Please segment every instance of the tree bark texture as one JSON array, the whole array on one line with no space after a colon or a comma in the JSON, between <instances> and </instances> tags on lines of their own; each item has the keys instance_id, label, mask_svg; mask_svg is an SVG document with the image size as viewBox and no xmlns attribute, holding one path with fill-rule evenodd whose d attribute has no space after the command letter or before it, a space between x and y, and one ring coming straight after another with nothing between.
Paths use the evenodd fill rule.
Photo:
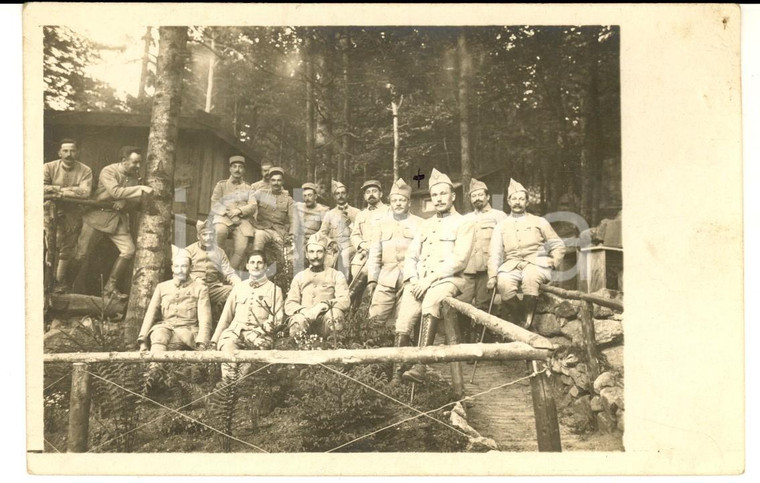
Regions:
<instances>
[{"instance_id":1,"label":"tree bark texture","mask_svg":"<svg viewBox=\"0 0 760 483\"><path fill-rule=\"evenodd\" d=\"M342 140L342 155L339 161L337 172L337 176L339 181L344 183L346 179L351 150L351 117L350 88L350 76L349 71L351 39L348 33L344 33L340 39L340 46L342 53L342 63L344 88L343 99L343 120L344 122Z\"/></svg>"},{"instance_id":2,"label":"tree bark texture","mask_svg":"<svg viewBox=\"0 0 760 483\"><path fill-rule=\"evenodd\" d=\"M154 190L152 194L143 198L142 214L137 230L134 269L125 325L125 341L128 346L134 345L143 318L152 294L162 275L169 250L173 222L172 209L174 194L174 174L175 158L181 100L182 75L186 59L187 27L161 27L156 89L153 104L147 154L146 179L145 183Z\"/></svg>"},{"instance_id":3,"label":"tree bark texture","mask_svg":"<svg viewBox=\"0 0 760 483\"><path fill-rule=\"evenodd\" d=\"M315 146L316 124L316 117L315 80L313 59L312 44L309 34L306 34L304 52L306 57L305 68L306 106L306 156L305 169L306 173L305 180L311 182L315 181L314 176L314 172L316 153Z\"/></svg>"},{"instance_id":4,"label":"tree bark texture","mask_svg":"<svg viewBox=\"0 0 760 483\"><path fill-rule=\"evenodd\" d=\"M463 192L462 208L466 212L470 211L469 196L469 187L472 176L472 165L470 139L469 96L469 82L471 66L469 55L467 49L467 39L464 31L460 31L457 41L457 50L459 66L458 91L458 106L461 146L461 165Z\"/></svg>"}]
</instances>

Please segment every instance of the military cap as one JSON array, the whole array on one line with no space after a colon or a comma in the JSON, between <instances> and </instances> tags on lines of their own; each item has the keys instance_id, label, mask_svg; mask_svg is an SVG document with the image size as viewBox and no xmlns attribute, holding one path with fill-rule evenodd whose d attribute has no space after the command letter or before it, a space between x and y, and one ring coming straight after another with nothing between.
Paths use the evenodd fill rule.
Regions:
<instances>
[{"instance_id":1,"label":"military cap","mask_svg":"<svg viewBox=\"0 0 760 483\"><path fill-rule=\"evenodd\" d=\"M474 178L472 178L470 182L469 191L471 193L481 190L485 190L488 191L488 188L486 184Z\"/></svg>"},{"instance_id":2,"label":"military cap","mask_svg":"<svg viewBox=\"0 0 760 483\"><path fill-rule=\"evenodd\" d=\"M240 155L234 155L229 158L229 164L231 165L234 163L240 163L245 164L245 157Z\"/></svg>"},{"instance_id":3,"label":"military cap","mask_svg":"<svg viewBox=\"0 0 760 483\"><path fill-rule=\"evenodd\" d=\"M361 191L363 191L368 188L373 186L378 188L378 189L382 191L382 187L379 181L374 179L370 179L370 180L365 181L361 187Z\"/></svg>"},{"instance_id":4,"label":"military cap","mask_svg":"<svg viewBox=\"0 0 760 483\"><path fill-rule=\"evenodd\" d=\"M406 184L402 178L399 178L392 186L390 193L390 197L395 194L401 195L409 199L411 198L412 188L407 184Z\"/></svg>"},{"instance_id":5,"label":"military cap","mask_svg":"<svg viewBox=\"0 0 760 483\"><path fill-rule=\"evenodd\" d=\"M318 188L316 184L309 182L302 184L302 190L312 189L315 193L318 192Z\"/></svg>"},{"instance_id":6,"label":"military cap","mask_svg":"<svg viewBox=\"0 0 760 483\"><path fill-rule=\"evenodd\" d=\"M213 225L210 222L210 220L202 221L204 220L198 220L196 223L196 232L200 235L202 232L207 231L214 231Z\"/></svg>"},{"instance_id":7,"label":"military cap","mask_svg":"<svg viewBox=\"0 0 760 483\"><path fill-rule=\"evenodd\" d=\"M521 191L525 192L527 196L527 190L518 182L511 178L510 177L510 182L508 188L508 198L510 197L514 194Z\"/></svg>"},{"instance_id":8,"label":"military cap","mask_svg":"<svg viewBox=\"0 0 760 483\"><path fill-rule=\"evenodd\" d=\"M443 183L448 184L453 188L454 186L450 179L446 174L442 173L435 168L433 168L430 178L429 183L429 189L432 189L435 185Z\"/></svg>"},{"instance_id":9,"label":"military cap","mask_svg":"<svg viewBox=\"0 0 760 483\"><path fill-rule=\"evenodd\" d=\"M345 188L347 189L345 185L339 181L333 180L332 179L331 186L332 191L333 195L339 188Z\"/></svg>"},{"instance_id":10,"label":"military cap","mask_svg":"<svg viewBox=\"0 0 760 483\"><path fill-rule=\"evenodd\" d=\"M285 175L285 171L280 167L271 167L268 174L270 177L275 174L279 173L280 174L284 177Z\"/></svg>"},{"instance_id":11,"label":"military cap","mask_svg":"<svg viewBox=\"0 0 760 483\"><path fill-rule=\"evenodd\" d=\"M327 236L319 232L317 232L309 237L306 246L313 244L321 247L326 250L329 245L331 241Z\"/></svg>"},{"instance_id":12,"label":"military cap","mask_svg":"<svg viewBox=\"0 0 760 483\"><path fill-rule=\"evenodd\" d=\"M177 249L175 252L173 249L172 259L172 263L176 263L179 260L185 259L192 263L192 260L188 252L184 249Z\"/></svg>"}]
</instances>

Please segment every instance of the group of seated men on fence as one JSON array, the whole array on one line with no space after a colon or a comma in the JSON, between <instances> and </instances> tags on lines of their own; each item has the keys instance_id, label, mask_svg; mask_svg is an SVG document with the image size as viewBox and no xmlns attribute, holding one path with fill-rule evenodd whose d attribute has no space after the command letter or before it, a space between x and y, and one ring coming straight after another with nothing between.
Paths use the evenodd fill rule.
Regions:
<instances>
[{"instance_id":1,"label":"group of seated men on fence","mask_svg":"<svg viewBox=\"0 0 760 483\"><path fill-rule=\"evenodd\" d=\"M245 181L245 157L229 157L230 178L218 182L213 191L208 219L197 223L198 242L172 252L172 279L157 284L137 340L142 351L217 349L223 351L271 348L273 328L284 327L290 336L312 333L326 336L341 330L344 317L363 295L369 300L369 319L394 328L396 347L410 346L416 321L420 326L417 343L420 347L432 345L442 316L442 300L451 296L485 310L498 292L501 301L526 314L518 323L530 328L540 284L550 282L553 269L558 269L566 251L563 242L544 218L527 213L528 192L520 183L510 179L507 196L510 215L491 206L487 184L472 178L468 193L473 211L463 216L454 207L456 193L450 177L434 168L429 177L429 192L435 215L425 220L410 213L412 188L400 178L391 185L387 205L383 202L384 188L377 180L367 180L361 187L367 206L361 210L348 204L347 186L333 180L332 194L337 206L331 209L317 202L318 187L312 183L302 184L303 202L295 202L283 187L284 169L263 165L263 179L251 185ZM45 198L52 201L57 219L57 267L55 273L55 291L67 291L97 238L108 236L120 252L104 289L104 295L120 297L117 287L136 251L126 214L151 187L138 184L137 176L143 156L138 147L122 147L120 161L103 168L92 197L92 170L77 160L77 144L68 138L60 143L60 159L44 164ZM292 245L295 270L287 295L268 276L267 246L286 247ZM405 372L394 368L394 381L424 381L427 367L418 363ZM88 199L109 204L92 207L54 201L71 198ZM232 238L232 252L229 259L222 246ZM521 288L522 302L516 295Z\"/></svg>"}]
</instances>

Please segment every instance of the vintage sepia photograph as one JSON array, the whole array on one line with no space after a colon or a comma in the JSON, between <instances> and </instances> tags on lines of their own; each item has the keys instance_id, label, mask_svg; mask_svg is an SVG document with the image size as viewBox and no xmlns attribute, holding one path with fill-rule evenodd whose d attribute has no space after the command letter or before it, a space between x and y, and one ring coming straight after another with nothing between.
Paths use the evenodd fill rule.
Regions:
<instances>
[{"instance_id":1,"label":"vintage sepia photograph","mask_svg":"<svg viewBox=\"0 0 760 483\"><path fill-rule=\"evenodd\" d=\"M40 253L39 318L26 320L38 338L38 399L41 453L142 454L369 454L625 454L627 449L626 375L628 320L623 302L630 258L623 241L624 163L621 88L621 22L507 22L504 16L481 25L393 21L287 22L150 22L147 16L122 22L58 22L46 20L25 33L38 43L40 159L26 160L42 195L35 212Z\"/></svg>"}]
</instances>

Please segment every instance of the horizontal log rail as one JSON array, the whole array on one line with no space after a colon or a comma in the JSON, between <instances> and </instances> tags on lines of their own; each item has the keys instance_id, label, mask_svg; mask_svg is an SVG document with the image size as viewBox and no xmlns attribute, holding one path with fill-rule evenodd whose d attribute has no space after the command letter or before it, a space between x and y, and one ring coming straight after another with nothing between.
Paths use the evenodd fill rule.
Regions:
<instances>
[{"instance_id":1,"label":"horizontal log rail","mask_svg":"<svg viewBox=\"0 0 760 483\"><path fill-rule=\"evenodd\" d=\"M328 364L359 364L393 362L418 362L429 363L474 360L548 360L552 351L533 347L521 342L506 343L443 345L420 348L412 347L388 347L368 349L292 350L264 350L236 351L232 354L216 351L119 352L81 353L54 353L44 354L44 362L92 363L103 362L120 362L129 363L152 362L191 363L226 363L257 362L277 364L311 365Z\"/></svg>"},{"instance_id":2,"label":"horizontal log rail","mask_svg":"<svg viewBox=\"0 0 760 483\"><path fill-rule=\"evenodd\" d=\"M568 290L557 287L543 284L545 285L540 285L539 290L544 292L553 294L564 298L576 300L581 300L594 303L598 305L620 311L624 311L623 303L609 298L597 295L585 293L578 291Z\"/></svg>"},{"instance_id":3,"label":"horizontal log rail","mask_svg":"<svg viewBox=\"0 0 760 483\"><path fill-rule=\"evenodd\" d=\"M451 297L446 297L443 302L458 312L483 325L487 328L514 341L524 343L536 349L554 350L555 346L550 340L538 334L534 333L508 321L506 321L476 308L471 305Z\"/></svg>"},{"instance_id":4,"label":"horizontal log rail","mask_svg":"<svg viewBox=\"0 0 760 483\"><path fill-rule=\"evenodd\" d=\"M113 209L113 201L101 201L89 199L66 197L54 197L46 196L44 201L50 201L58 203L73 204L95 208ZM192 218L180 213L171 213L174 218L181 217L188 226L195 226L198 220L194 218Z\"/></svg>"}]
</instances>

